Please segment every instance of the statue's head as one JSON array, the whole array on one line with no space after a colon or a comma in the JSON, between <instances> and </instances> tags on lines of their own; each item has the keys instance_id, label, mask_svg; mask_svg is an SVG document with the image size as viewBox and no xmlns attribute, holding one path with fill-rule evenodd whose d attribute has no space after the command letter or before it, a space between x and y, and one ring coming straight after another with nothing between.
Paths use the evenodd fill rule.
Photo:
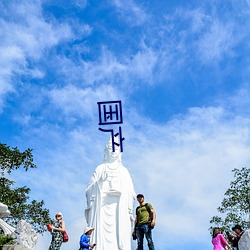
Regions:
<instances>
[{"instance_id":1,"label":"statue's head","mask_svg":"<svg viewBox=\"0 0 250 250\"><path fill-rule=\"evenodd\" d=\"M114 144L115 150L115 152L113 152L112 143L112 137L110 137L109 140L110 141L106 144L104 152L104 162L106 163L110 163L117 162L121 163L121 158L122 152L121 154L120 147L115 145ZM118 143L119 144L118 138L116 137L114 137L114 142Z\"/></svg>"},{"instance_id":2,"label":"statue's head","mask_svg":"<svg viewBox=\"0 0 250 250\"><path fill-rule=\"evenodd\" d=\"M0 218L4 218L9 216L10 215L10 211L8 210L8 206L0 202Z\"/></svg>"}]
</instances>

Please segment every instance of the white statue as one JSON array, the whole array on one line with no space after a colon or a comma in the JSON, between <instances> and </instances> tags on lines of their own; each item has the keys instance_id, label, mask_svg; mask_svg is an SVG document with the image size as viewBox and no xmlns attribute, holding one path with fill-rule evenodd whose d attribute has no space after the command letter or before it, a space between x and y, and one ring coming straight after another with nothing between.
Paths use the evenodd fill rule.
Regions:
<instances>
[{"instance_id":1,"label":"white statue","mask_svg":"<svg viewBox=\"0 0 250 250\"><path fill-rule=\"evenodd\" d=\"M31 225L24 220L20 220L17 225L15 234L14 235L16 244L21 245L27 250L34 250L38 239L38 237L34 229L32 229Z\"/></svg>"},{"instance_id":2,"label":"white statue","mask_svg":"<svg viewBox=\"0 0 250 250\"><path fill-rule=\"evenodd\" d=\"M6 223L2 218L8 217L10 215L10 211L8 210L8 206L0 202L0 228L2 228L4 232L4 234L9 235L11 235L15 230L15 228Z\"/></svg>"},{"instance_id":3,"label":"white statue","mask_svg":"<svg viewBox=\"0 0 250 250\"><path fill-rule=\"evenodd\" d=\"M250 229L249 229L245 231L241 237L238 243L239 249L240 250L250 250Z\"/></svg>"},{"instance_id":4,"label":"white statue","mask_svg":"<svg viewBox=\"0 0 250 250\"><path fill-rule=\"evenodd\" d=\"M110 249L111 250L131 250L131 230L133 223L133 206L135 198L135 193L131 177L127 169L122 165L120 148L115 145L115 152L112 152L112 142L110 138L109 142L106 146L104 153L104 163L98 166L92 176L86 190L87 208L85 211L85 215L88 226L95 228L91 236L91 242L96 243L96 250Z\"/></svg>"},{"instance_id":5,"label":"white statue","mask_svg":"<svg viewBox=\"0 0 250 250\"><path fill-rule=\"evenodd\" d=\"M1 219L2 218L8 217L10 215L10 211L8 210L8 206L2 203L0 203L0 228L2 228L4 232L4 234L13 236L15 240L15 245L18 245L20 249L30 250L34 250L38 237L34 229L32 229L31 225L25 221L23 220L19 221L16 228L15 228L11 226Z\"/></svg>"},{"instance_id":6,"label":"white statue","mask_svg":"<svg viewBox=\"0 0 250 250\"><path fill-rule=\"evenodd\" d=\"M8 206L0 202L0 218L4 218L9 216L10 215L10 211L8 210Z\"/></svg>"}]
</instances>

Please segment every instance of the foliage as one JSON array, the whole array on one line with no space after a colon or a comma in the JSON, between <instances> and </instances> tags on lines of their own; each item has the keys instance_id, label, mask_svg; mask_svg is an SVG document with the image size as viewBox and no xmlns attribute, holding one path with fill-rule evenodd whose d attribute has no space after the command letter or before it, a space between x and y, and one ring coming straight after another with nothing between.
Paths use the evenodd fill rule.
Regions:
<instances>
[{"instance_id":1,"label":"foliage","mask_svg":"<svg viewBox=\"0 0 250 250\"><path fill-rule=\"evenodd\" d=\"M242 226L243 228L247 228L249 222L250 210L250 168L243 167L242 169L233 169L232 171L234 174L234 180L230 184L230 188L225 192L225 196L221 204L217 209L218 212L224 215L224 217L217 216L213 216L210 221L210 223L219 227L224 231L230 231L233 225L238 224Z\"/></svg>"},{"instance_id":2,"label":"foliage","mask_svg":"<svg viewBox=\"0 0 250 250\"><path fill-rule=\"evenodd\" d=\"M5 219L6 222L13 226L15 226L19 220L23 219L32 225L36 232L41 233L46 230L45 225L51 222L51 219L49 215L49 210L43 207L44 205L44 201L30 200L29 194L31 189L26 186L21 187L17 188L14 188L14 182L4 177L5 173L10 174L13 170L17 170L18 168L23 167L26 171L30 168L36 168L36 166L33 162L33 157L31 148L21 153L16 147L12 149L4 144L0 144L0 161L1 173L2 177L0 177L0 202L6 204L11 212L11 217Z\"/></svg>"},{"instance_id":3,"label":"foliage","mask_svg":"<svg viewBox=\"0 0 250 250\"><path fill-rule=\"evenodd\" d=\"M12 236L8 235L0 234L0 247L2 247L4 245L12 245L14 242L14 240Z\"/></svg>"},{"instance_id":4,"label":"foliage","mask_svg":"<svg viewBox=\"0 0 250 250\"><path fill-rule=\"evenodd\" d=\"M4 173L4 171L7 171L8 175L9 174L14 170L15 170L23 166L26 171L30 168L36 168L36 166L33 162L33 160L32 149L28 149L23 152L20 152L17 147L11 149L10 147L5 144L0 144L0 165L1 167L0 172L3 177Z\"/></svg>"}]
</instances>

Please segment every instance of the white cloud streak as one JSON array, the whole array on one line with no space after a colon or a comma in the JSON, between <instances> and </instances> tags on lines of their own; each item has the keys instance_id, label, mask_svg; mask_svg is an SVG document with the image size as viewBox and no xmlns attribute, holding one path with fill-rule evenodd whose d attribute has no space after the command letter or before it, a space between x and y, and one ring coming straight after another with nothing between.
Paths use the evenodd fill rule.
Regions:
<instances>
[{"instance_id":1,"label":"white cloud streak","mask_svg":"<svg viewBox=\"0 0 250 250\"><path fill-rule=\"evenodd\" d=\"M153 84L154 70L157 64L158 56L156 52L142 43L141 50L136 53L129 58L118 58L110 51L103 47L99 60L95 62L87 62L83 61L83 69L82 71L84 82L88 84L102 83L107 82L113 83L120 84L127 88L132 83L131 78L138 82L140 82L141 79L144 83Z\"/></svg>"},{"instance_id":2,"label":"white cloud streak","mask_svg":"<svg viewBox=\"0 0 250 250\"><path fill-rule=\"evenodd\" d=\"M209 63L213 61L214 60L219 61L223 58L228 56L232 56L232 50L237 40L232 38L235 38L233 34L233 29L232 25L222 25L224 24L217 22L219 21L213 21L211 25L208 29L201 37L198 41L197 43L198 49L198 51L201 56L201 60L205 63Z\"/></svg>"},{"instance_id":3,"label":"white cloud streak","mask_svg":"<svg viewBox=\"0 0 250 250\"><path fill-rule=\"evenodd\" d=\"M2 13L12 13L8 18L1 18L0 21L1 30L0 35L1 42L0 49L0 80L1 84L0 93L1 97L10 91L14 91L12 79L16 74L21 75L30 74L34 77L39 78L43 77L43 72L35 67L31 69L27 61L31 59L35 61L42 56L46 49L53 47L63 40L68 39L73 35L68 24L63 24L59 25L47 22L42 16L42 10L39 2L28 3L24 1L15 4L11 3L2 6ZM0 108L3 108L3 103L0 103Z\"/></svg>"},{"instance_id":4,"label":"white cloud streak","mask_svg":"<svg viewBox=\"0 0 250 250\"><path fill-rule=\"evenodd\" d=\"M91 87L85 88L79 88L72 85L69 85L64 88L60 89L54 89L49 92L48 95L51 100L52 107L59 108L66 116L75 117L82 117L87 118L93 120L93 116L97 117L96 116L97 104L98 101L102 101L107 99L114 100L119 99L121 96L116 89L111 86L107 85L102 85L95 89L89 88Z\"/></svg>"},{"instance_id":5,"label":"white cloud streak","mask_svg":"<svg viewBox=\"0 0 250 250\"><path fill-rule=\"evenodd\" d=\"M146 22L149 17L142 7L137 4L132 0L126 0L128 1L120 0L113 0L113 3L117 10L119 14L123 19L124 21L129 23L130 26L139 26Z\"/></svg>"}]
</instances>

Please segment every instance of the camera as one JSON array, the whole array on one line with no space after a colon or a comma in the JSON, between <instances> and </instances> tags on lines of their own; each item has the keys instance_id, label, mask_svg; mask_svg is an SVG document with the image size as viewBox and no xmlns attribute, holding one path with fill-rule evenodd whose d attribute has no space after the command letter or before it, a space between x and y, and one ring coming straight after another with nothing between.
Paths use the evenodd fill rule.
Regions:
<instances>
[{"instance_id":1,"label":"camera","mask_svg":"<svg viewBox=\"0 0 250 250\"><path fill-rule=\"evenodd\" d=\"M133 231L132 236L133 240L136 240L137 238L136 233L137 232Z\"/></svg>"}]
</instances>

